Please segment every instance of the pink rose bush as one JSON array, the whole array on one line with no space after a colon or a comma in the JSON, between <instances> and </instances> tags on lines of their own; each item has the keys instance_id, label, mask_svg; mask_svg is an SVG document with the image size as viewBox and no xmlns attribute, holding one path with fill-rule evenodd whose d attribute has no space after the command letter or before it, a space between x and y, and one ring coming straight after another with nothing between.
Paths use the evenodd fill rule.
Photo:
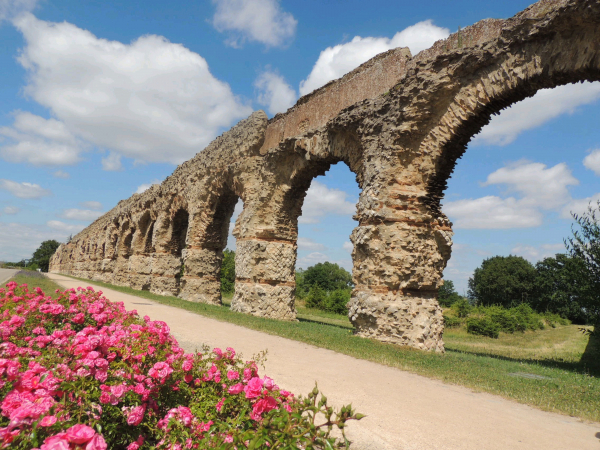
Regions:
<instances>
[{"instance_id":1,"label":"pink rose bush","mask_svg":"<svg viewBox=\"0 0 600 450\"><path fill-rule=\"evenodd\" d=\"M186 354L171 335L166 323L138 317L136 311L126 311L122 303L112 303L90 287L58 291L54 299L37 287L31 293L27 286L12 282L0 289L0 448L53 450L158 449L176 450L213 448L226 449L263 448L330 448L336 441L329 433L335 425L343 432L347 420L362 418L348 406L335 413L316 388L304 399L279 388L271 378L259 375L256 361L242 361L231 348ZM314 422L319 415L321 424Z\"/></svg>"}]
</instances>

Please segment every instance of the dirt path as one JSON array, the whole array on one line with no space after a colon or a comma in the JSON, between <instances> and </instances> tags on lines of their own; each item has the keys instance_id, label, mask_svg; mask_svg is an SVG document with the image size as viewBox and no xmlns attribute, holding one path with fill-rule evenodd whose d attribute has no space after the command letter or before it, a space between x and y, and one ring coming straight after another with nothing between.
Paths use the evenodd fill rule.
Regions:
<instances>
[{"instance_id":1,"label":"dirt path","mask_svg":"<svg viewBox=\"0 0 600 450\"><path fill-rule=\"evenodd\" d=\"M127 309L136 309L141 316L148 315L153 319L167 322L173 334L186 351L193 351L205 343L212 347L232 347L248 358L261 350L268 349L266 372L281 386L299 394L307 394L314 386L315 379L328 398L338 405L350 403L360 412L369 416L360 421L349 424L348 434L356 450L386 449L395 450L431 450L435 449L478 450L536 450L600 450L600 423L588 423L566 416L545 412L489 394L475 393L467 388L448 384L287 339L269 335L166 306L141 298L98 287L94 288L102 291L111 301L123 301ZM93 285L50 273L50 278L68 288Z\"/></svg>"}]
</instances>

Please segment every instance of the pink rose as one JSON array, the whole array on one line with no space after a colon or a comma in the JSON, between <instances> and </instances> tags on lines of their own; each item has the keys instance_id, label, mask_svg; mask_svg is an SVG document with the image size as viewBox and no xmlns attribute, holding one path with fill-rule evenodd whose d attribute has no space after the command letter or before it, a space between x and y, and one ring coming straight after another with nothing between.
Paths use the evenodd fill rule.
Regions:
<instances>
[{"instance_id":1,"label":"pink rose","mask_svg":"<svg viewBox=\"0 0 600 450\"><path fill-rule=\"evenodd\" d=\"M41 420L40 425L40 426L47 427L51 426L56 423L57 419L55 416L46 416Z\"/></svg>"},{"instance_id":2,"label":"pink rose","mask_svg":"<svg viewBox=\"0 0 600 450\"><path fill-rule=\"evenodd\" d=\"M269 377L265 376L263 379L264 383L264 387L268 390L272 390L276 385L274 384L274 380Z\"/></svg>"},{"instance_id":3,"label":"pink rose","mask_svg":"<svg viewBox=\"0 0 600 450\"><path fill-rule=\"evenodd\" d=\"M278 405L276 400L273 397L267 396L261 399L254 404L251 416L252 419L256 420L260 420L262 414L277 408Z\"/></svg>"},{"instance_id":4,"label":"pink rose","mask_svg":"<svg viewBox=\"0 0 600 450\"><path fill-rule=\"evenodd\" d=\"M230 380L235 380L239 379L240 375L239 372L235 371L229 370L227 374L227 378Z\"/></svg>"},{"instance_id":5,"label":"pink rose","mask_svg":"<svg viewBox=\"0 0 600 450\"><path fill-rule=\"evenodd\" d=\"M66 436L67 440L71 443L78 444L83 444L89 441L95 435L95 431L90 427L86 425L82 424L78 424L73 426L66 431Z\"/></svg>"},{"instance_id":6,"label":"pink rose","mask_svg":"<svg viewBox=\"0 0 600 450\"><path fill-rule=\"evenodd\" d=\"M132 425L135 426L139 425L142 421L144 417L146 407L145 405L141 405L141 406L134 407L130 412L127 418L127 421L128 425Z\"/></svg>"},{"instance_id":7,"label":"pink rose","mask_svg":"<svg viewBox=\"0 0 600 450\"><path fill-rule=\"evenodd\" d=\"M228 393L236 395L240 393L244 390L244 387L242 383L237 383L237 384L232 386L228 389Z\"/></svg>"},{"instance_id":8,"label":"pink rose","mask_svg":"<svg viewBox=\"0 0 600 450\"><path fill-rule=\"evenodd\" d=\"M46 438L40 449L43 450L70 450L69 442L64 438L65 433L60 433L60 434Z\"/></svg>"},{"instance_id":9,"label":"pink rose","mask_svg":"<svg viewBox=\"0 0 600 450\"><path fill-rule=\"evenodd\" d=\"M193 362L189 360L185 360L182 365L182 369L187 372L188 371L190 371L193 367Z\"/></svg>"},{"instance_id":10,"label":"pink rose","mask_svg":"<svg viewBox=\"0 0 600 450\"><path fill-rule=\"evenodd\" d=\"M250 379L244 389L245 394L246 398L255 398L261 395L263 384L263 380L257 377L253 377L255 378Z\"/></svg>"},{"instance_id":11,"label":"pink rose","mask_svg":"<svg viewBox=\"0 0 600 450\"><path fill-rule=\"evenodd\" d=\"M95 434L85 447L85 450L105 450L107 449L107 445L105 441L101 435L99 434Z\"/></svg>"}]
</instances>

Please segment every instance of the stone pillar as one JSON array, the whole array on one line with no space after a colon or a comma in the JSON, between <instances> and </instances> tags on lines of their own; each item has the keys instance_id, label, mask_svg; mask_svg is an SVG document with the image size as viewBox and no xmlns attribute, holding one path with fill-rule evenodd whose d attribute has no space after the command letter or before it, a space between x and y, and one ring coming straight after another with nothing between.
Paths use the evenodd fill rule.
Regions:
<instances>
[{"instance_id":1,"label":"stone pillar","mask_svg":"<svg viewBox=\"0 0 600 450\"><path fill-rule=\"evenodd\" d=\"M223 256L222 251L212 248L193 247L184 251L184 272L181 282L181 289L178 296L186 300L217 305L221 305L220 274L221 263Z\"/></svg>"},{"instance_id":2,"label":"stone pillar","mask_svg":"<svg viewBox=\"0 0 600 450\"><path fill-rule=\"evenodd\" d=\"M235 292L231 305L231 310L257 316L283 320L295 320L296 316L295 301L295 274L294 270L297 250L296 240L278 233L274 228L258 226L246 227L242 233L237 227L234 233L237 239L235 260L236 270Z\"/></svg>"},{"instance_id":3,"label":"stone pillar","mask_svg":"<svg viewBox=\"0 0 600 450\"><path fill-rule=\"evenodd\" d=\"M437 302L437 290L441 282L441 276L450 252L452 232L446 217L436 218L427 213L423 192L415 189L397 184L391 188L365 189L361 195L358 213L359 225L352 233L355 288L349 305L349 318L360 336L374 338L378 340L425 350L445 351L442 339L443 327L442 311Z\"/></svg>"}]
</instances>

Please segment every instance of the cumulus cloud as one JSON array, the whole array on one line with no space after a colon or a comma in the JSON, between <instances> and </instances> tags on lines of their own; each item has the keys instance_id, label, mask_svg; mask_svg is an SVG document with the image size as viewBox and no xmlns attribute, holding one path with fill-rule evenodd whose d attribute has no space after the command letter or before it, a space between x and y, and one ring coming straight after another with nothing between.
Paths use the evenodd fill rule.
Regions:
<instances>
[{"instance_id":1,"label":"cumulus cloud","mask_svg":"<svg viewBox=\"0 0 600 450\"><path fill-rule=\"evenodd\" d=\"M0 0L0 23L5 20L10 20L16 17L24 12L32 11L38 3L38 0Z\"/></svg>"},{"instance_id":2,"label":"cumulus cloud","mask_svg":"<svg viewBox=\"0 0 600 450\"><path fill-rule=\"evenodd\" d=\"M297 240L298 248L299 250L314 251L321 251L325 250L325 246L323 244L316 242L313 239L300 237Z\"/></svg>"},{"instance_id":3,"label":"cumulus cloud","mask_svg":"<svg viewBox=\"0 0 600 450\"><path fill-rule=\"evenodd\" d=\"M512 197L504 199L496 196L487 196L482 198L461 200L450 202L444 205L444 211L453 222L455 228L480 229L497 229L533 227L541 225L543 220L543 216L542 212L535 208L525 205L520 201Z\"/></svg>"},{"instance_id":4,"label":"cumulus cloud","mask_svg":"<svg viewBox=\"0 0 600 450\"><path fill-rule=\"evenodd\" d=\"M61 213L61 217L66 219L84 221L89 222L94 220L103 214L103 212L86 209L69 208L71 209L66 209Z\"/></svg>"},{"instance_id":5,"label":"cumulus cloud","mask_svg":"<svg viewBox=\"0 0 600 450\"><path fill-rule=\"evenodd\" d=\"M520 245L516 246L511 250L511 254L523 257L533 263L534 263L547 257L553 257L556 253L565 252L565 247L563 243L559 244L545 244L537 246L525 245Z\"/></svg>"},{"instance_id":6,"label":"cumulus cloud","mask_svg":"<svg viewBox=\"0 0 600 450\"><path fill-rule=\"evenodd\" d=\"M100 210L102 209L102 205L100 202L96 201L84 201L86 202L82 202L79 204L85 208L86 208L94 210Z\"/></svg>"},{"instance_id":7,"label":"cumulus cloud","mask_svg":"<svg viewBox=\"0 0 600 450\"><path fill-rule=\"evenodd\" d=\"M509 192L517 192L523 196L523 202L532 206L547 209L552 209L565 204L571 197L567 186L579 185L579 181L573 177L569 168L565 163L560 163L550 168L541 163L531 163L524 160L499 169L488 176L483 186L503 184L507 186Z\"/></svg>"},{"instance_id":8,"label":"cumulus cloud","mask_svg":"<svg viewBox=\"0 0 600 450\"><path fill-rule=\"evenodd\" d=\"M322 263L330 260L325 254L318 252L313 252L305 256L297 259L297 267L302 268L307 268L314 265L318 263Z\"/></svg>"},{"instance_id":9,"label":"cumulus cloud","mask_svg":"<svg viewBox=\"0 0 600 450\"><path fill-rule=\"evenodd\" d=\"M12 206L7 206L2 210L4 214L11 215L17 214L20 210L20 208Z\"/></svg>"},{"instance_id":10,"label":"cumulus cloud","mask_svg":"<svg viewBox=\"0 0 600 450\"><path fill-rule=\"evenodd\" d=\"M135 193L140 194L144 192L152 186L152 185L161 183L160 180L156 179L153 180L153 181L149 183L145 183L139 186L135 192Z\"/></svg>"},{"instance_id":11,"label":"cumulus cloud","mask_svg":"<svg viewBox=\"0 0 600 450\"><path fill-rule=\"evenodd\" d=\"M484 186L495 185L505 185L508 192L520 193L520 198L512 197L503 198L496 196L487 196L475 199L467 199L444 203L444 210L453 222L456 228L481 228L485 229L534 227L543 224L543 210L557 210L573 200L567 187L580 183L572 175L566 164L561 163L549 168L544 164L521 161L497 170L488 176Z\"/></svg>"},{"instance_id":12,"label":"cumulus cloud","mask_svg":"<svg viewBox=\"0 0 600 450\"><path fill-rule=\"evenodd\" d=\"M257 100L260 105L266 106L270 114L274 114L285 111L296 103L296 92L287 84L282 76L276 72L268 70L261 74L256 80L254 85L258 92Z\"/></svg>"},{"instance_id":13,"label":"cumulus cloud","mask_svg":"<svg viewBox=\"0 0 600 450\"><path fill-rule=\"evenodd\" d=\"M342 76L378 54L397 47L408 47L413 55L429 47L436 41L449 36L449 29L436 26L430 19L411 26L395 34L391 39L386 37L364 37L356 36L349 42L331 47L328 47L320 53L319 57L308 77L300 83L300 94L305 95L333 80Z\"/></svg>"},{"instance_id":14,"label":"cumulus cloud","mask_svg":"<svg viewBox=\"0 0 600 450\"><path fill-rule=\"evenodd\" d=\"M595 149L588 155L584 158L583 163L585 167L593 171L596 175L600 175L600 149Z\"/></svg>"},{"instance_id":15,"label":"cumulus cloud","mask_svg":"<svg viewBox=\"0 0 600 450\"><path fill-rule=\"evenodd\" d=\"M0 222L0 261L12 261L14 262L30 258L35 250L40 246L41 242L52 239L58 240L60 242L65 240L70 233L57 230L51 229L45 225L31 225L20 223L12 223Z\"/></svg>"},{"instance_id":16,"label":"cumulus cloud","mask_svg":"<svg viewBox=\"0 0 600 450\"><path fill-rule=\"evenodd\" d=\"M17 112L12 127L0 127L0 135L7 139L10 143L0 146L0 156L5 160L18 163L27 162L35 166L58 165L73 165L81 160L80 155L82 147L68 129L64 123L55 119L46 119L28 112Z\"/></svg>"},{"instance_id":17,"label":"cumulus cloud","mask_svg":"<svg viewBox=\"0 0 600 450\"><path fill-rule=\"evenodd\" d=\"M0 190L5 190L9 192L15 196L19 198L26 199L38 199L47 196L51 195L51 191L44 189L40 186L36 184L25 182L20 183L5 179L0 179Z\"/></svg>"},{"instance_id":18,"label":"cumulus cloud","mask_svg":"<svg viewBox=\"0 0 600 450\"><path fill-rule=\"evenodd\" d=\"M351 253L353 249L353 244L351 242L347 241L343 243L343 249L349 253Z\"/></svg>"},{"instance_id":19,"label":"cumulus cloud","mask_svg":"<svg viewBox=\"0 0 600 450\"><path fill-rule=\"evenodd\" d=\"M214 27L220 32L228 32L229 37L225 43L239 49L246 41L255 41L264 44L268 47L282 47L294 36L297 24L297 20L292 15L281 8L279 0L213 0L216 9L212 22Z\"/></svg>"},{"instance_id":20,"label":"cumulus cloud","mask_svg":"<svg viewBox=\"0 0 600 450\"><path fill-rule=\"evenodd\" d=\"M572 199L562 208L561 213L561 217L567 219L572 219L572 213L580 216L587 211L589 206L596 208L600 199L600 193L597 193L592 196L580 199Z\"/></svg>"},{"instance_id":21,"label":"cumulus cloud","mask_svg":"<svg viewBox=\"0 0 600 450\"><path fill-rule=\"evenodd\" d=\"M123 167L121 161L121 155L117 153L110 152L108 156L101 158L101 162L103 170L108 171L122 171Z\"/></svg>"},{"instance_id":22,"label":"cumulus cloud","mask_svg":"<svg viewBox=\"0 0 600 450\"><path fill-rule=\"evenodd\" d=\"M592 103L600 98L600 82L586 82L582 83L566 85L550 89L544 89L539 91L533 96L511 106L492 118L489 124L484 127L479 134L475 136L472 142L473 145L507 145L514 141L518 135L525 131L539 126L565 113L571 114L575 112L578 106Z\"/></svg>"},{"instance_id":23,"label":"cumulus cloud","mask_svg":"<svg viewBox=\"0 0 600 450\"><path fill-rule=\"evenodd\" d=\"M67 172L60 170L57 171L52 174L57 178L66 179L70 178L70 174Z\"/></svg>"},{"instance_id":24,"label":"cumulus cloud","mask_svg":"<svg viewBox=\"0 0 600 450\"><path fill-rule=\"evenodd\" d=\"M50 220L46 224L49 228L65 233L75 234L82 230L86 225L74 225L55 220Z\"/></svg>"},{"instance_id":25,"label":"cumulus cloud","mask_svg":"<svg viewBox=\"0 0 600 450\"><path fill-rule=\"evenodd\" d=\"M299 223L318 223L322 217L329 214L342 215L351 215L355 213L356 209L356 203L346 200L348 194L342 190L330 188L318 181L314 180L307 192L302 209L302 214L299 218Z\"/></svg>"},{"instance_id":26,"label":"cumulus cloud","mask_svg":"<svg viewBox=\"0 0 600 450\"><path fill-rule=\"evenodd\" d=\"M28 75L24 93L51 111L56 129L61 122L70 134L92 145L138 161L179 163L191 157L205 146L225 127L229 127L233 122L250 114L252 110L233 95L229 85L215 78L211 73L205 59L181 45L172 43L163 37L154 35L145 35L128 44L102 39L69 23L53 23L39 20L27 12L13 22L24 36L25 45L18 59ZM24 150L25 159L34 158Z\"/></svg>"}]
</instances>

